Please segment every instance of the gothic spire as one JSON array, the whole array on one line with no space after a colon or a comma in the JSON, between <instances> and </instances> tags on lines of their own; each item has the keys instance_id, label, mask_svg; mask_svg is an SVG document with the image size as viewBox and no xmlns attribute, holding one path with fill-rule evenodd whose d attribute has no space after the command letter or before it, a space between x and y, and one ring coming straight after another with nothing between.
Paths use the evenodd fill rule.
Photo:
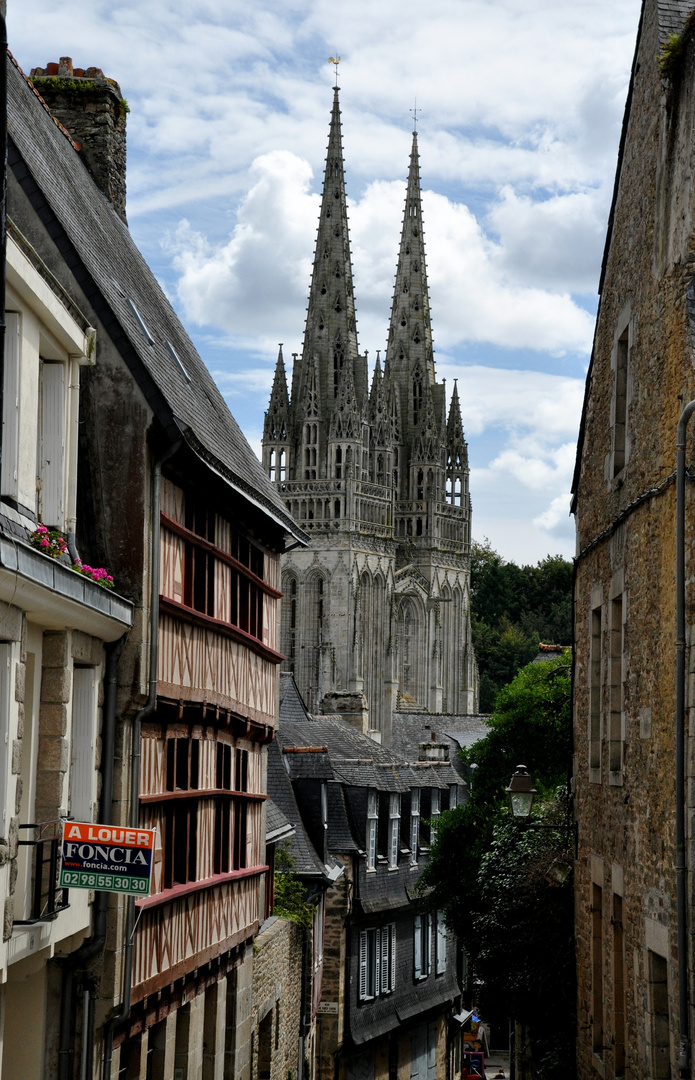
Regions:
<instances>
[{"instance_id":1,"label":"gothic spire","mask_svg":"<svg viewBox=\"0 0 695 1080\"><path fill-rule=\"evenodd\" d=\"M425 257L417 132L413 136L408 177L406 199L388 339L387 358L390 375L399 380L410 375L418 363L426 384L434 385L435 377Z\"/></svg>"},{"instance_id":2,"label":"gothic spire","mask_svg":"<svg viewBox=\"0 0 695 1080\"><path fill-rule=\"evenodd\" d=\"M282 348L280 343L269 406L265 414L264 433L264 439L276 441L285 441L288 437L289 415L289 403L288 390Z\"/></svg>"},{"instance_id":3,"label":"gothic spire","mask_svg":"<svg viewBox=\"0 0 695 1080\"><path fill-rule=\"evenodd\" d=\"M458 467L466 467L468 463L468 456L466 440L464 435L459 398L456 379L454 381L454 387L451 400L447 425L447 451L448 461Z\"/></svg>"},{"instance_id":4,"label":"gothic spire","mask_svg":"<svg viewBox=\"0 0 695 1080\"><path fill-rule=\"evenodd\" d=\"M305 381L305 367L318 359L320 398L327 403L337 395L340 372L347 363L352 369L358 354L354 294L349 241L338 87L336 85L331 118L319 222L312 274L302 355L293 373L292 400L296 406L298 392Z\"/></svg>"},{"instance_id":5,"label":"gothic spire","mask_svg":"<svg viewBox=\"0 0 695 1080\"><path fill-rule=\"evenodd\" d=\"M412 461L422 463L441 464L443 455L442 439L433 399L433 387L426 384L423 389L422 402L415 426L412 453Z\"/></svg>"},{"instance_id":6,"label":"gothic spire","mask_svg":"<svg viewBox=\"0 0 695 1080\"><path fill-rule=\"evenodd\" d=\"M384 384L379 353L377 351L377 359L372 380L369 402L369 421L371 432L372 445L380 447L390 446L392 442L391 418L388 398Z\"/></svg>"},{"instance_id":7,"label":"gothic spire","mask_svg":"<svg viewBox=\"0 0 695 1080\"><path fill-rule=\"evenodd\" d=\"M331 419L329 439L334 440L361 440L361 412L357 399L353 368L352 364L346 363L339 370L337 374L338 379L336 397L332 400Z\"/></svg>"}]
</instances>

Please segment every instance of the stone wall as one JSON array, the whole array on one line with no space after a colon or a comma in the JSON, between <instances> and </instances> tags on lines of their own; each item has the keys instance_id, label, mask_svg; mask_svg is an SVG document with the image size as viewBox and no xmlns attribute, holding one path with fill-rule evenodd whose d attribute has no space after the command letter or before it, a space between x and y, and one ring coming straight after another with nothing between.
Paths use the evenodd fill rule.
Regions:
<instances>
[{"instance_id":1,"label":"stone wall","mask_svg":"<svg viewBox=\"0 0 695 1080\"><path fill-rule=\"evenodd\" d=\"M253 947L253 976L251 1060L251 1080L296 1080L299 1068L299 1048L302 970L302 929L290 920L272 917L260 930Z\"/></svg>"},{"instance_id":2,"label":"stone wall","mask_svg":"<svg viewBox=\"0 0 695 1080\"><path fill-rule=\"evenodd\" d=\"M674 851L675 571L675 432L682 406L695 396L695 385L686 294L695 261L692 196L695 55L691 44L682 78L670 86L662 82L656 63L660 45L656 0L646 0L633 90L587 393L577 495L578 554L575 602L575 777L580 849L575 873L578 994L578 1065L580 1078L626 1073L631 1076L677 1075L677 971ZM625 463L615 458L615 437L621 409L617 387L622 348L627 353ZM691 492L685 533L695 536L695 518ZM689 587L687 622L695 622L695 597ZM671 1073L654 1072L658 1058L671 1060ZM685 578L691 581L695 565L689 545ZM693 792L691 780L688 831L692 837ZM693 735L694 680L688 694ZM663 987L658 986L662 964L668 973ZM658 998L671 1021L660 1019ZM687 457L694 463L691 430ZM691 745L687 773L694 775Z\"/></svg>"}]
</instances>

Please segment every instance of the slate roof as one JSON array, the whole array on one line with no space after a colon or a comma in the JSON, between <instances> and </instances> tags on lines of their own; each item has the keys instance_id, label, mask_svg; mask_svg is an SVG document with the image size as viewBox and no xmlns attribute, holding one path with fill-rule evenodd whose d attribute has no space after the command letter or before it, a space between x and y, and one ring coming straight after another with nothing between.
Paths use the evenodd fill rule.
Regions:
<instances>
[{"instance_id":1,"label":"slate roof","mask_svg":"<svg viewBox=\"0 0 695 1080\"><path fill-rule=\"evenodd\" d=\"M695 7L693 0L658 0L657 6L658 12L659 40L662 45L671 34L678 33L682 30L685 20Z\"/></svg>"},{"instance_id":2,"label":"slate roof","mask_svg":"<svg viewBox=\"0 0 695 1080\"><path fill-rule=\"evenodd\" d=\"M447 741L450 746L449 769L456 774L456 779L447 782L465 782L465 769L456 752L461 748L468 748L487 735L489 729L486 717L482 715L424 714L394 713L392 721L392 738L391 747L393 751L412 761L417 761L419 756L419 744L430 740L433 732L436 736L437 741Z\"/></svg>"},{"instance_id":3,"label":"slate roof","mask_svg":"<svg viewBox=\"0 0 695 1080\"><path fill-rule=\"evenodd\" d=\"M316 877L325 874L326 870L309 838L301 818L290 779L282 762L280 748L276 740L268 745L267 780L268 792L273 802L286 819L295 827L295 833L289 842L289 853L294 860L294 868L299 875Z\"/></svg>"},{"instance_id":4,"label":"slate roof","mask_svg":"<svg viewBox=\"0 0 695 1080\"><path fill-rule=\"evenodd\" d=\"M182 434L189 447L235 490L270 516L287 532L302 542L307 538L292 519L239 428L209 372L133 240L128 229L90 175L75 145L52 119L34 89L11 57L8 61L8 164L139 384L144 395L172 442ZM134 304L151 337L147 336L131 304Z\"/></svg>"},{"instance_id":5,"label":"slate roof","mask_svg":"<svg viewBox=\"0 0 695 1080\"><path fill-rule=\"evenodd\" d=\"M266 841L274 842L275 840L293 835L295 830L293 826L271 798L266 799Z\"/></svg>"},{"instance_id":6,"label":"slate roof","mask_svg":"<svg viewBox=\"0 0 695 1080\"><path fill-rule=\"evenodd\" d=\"M389 747L384 747L355 729L345 721L336 717L291 722L284 726L284 716L281 708L277 738L285 753L286 766L292 779L309 778L335 779L352 786L375 788L380 791L403 792L415 786L445 788L450 784L460 783L460 779L448 763L440 765L422 764L413 769L403 755ZM292 752L306 747L310 752L300 753Z\"/></svg>"},{"instance_id":7,"label":"slate roof","mask_svg":"<svg viewBox=\"0 0 695 1080\"><path fill-rule=\"evenodd\" d=\"M279 713L282 723L308 720L310 717L296 683L292 672L281 671L280 676L279 703Z\"/></svg>"}]
</instances>

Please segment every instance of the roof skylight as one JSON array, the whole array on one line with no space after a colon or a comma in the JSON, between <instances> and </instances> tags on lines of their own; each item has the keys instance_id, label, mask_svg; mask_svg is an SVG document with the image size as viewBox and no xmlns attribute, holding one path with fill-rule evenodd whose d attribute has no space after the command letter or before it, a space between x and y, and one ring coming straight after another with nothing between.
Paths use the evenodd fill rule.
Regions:
<instances>
[{"instance_id":1,"label":"roof skylight","mask_svg":"<svg viewBox=\"0 0 695 1080\"><path fill-rule=\"evenodd\" d=\"M128 297L127 302L149 345L153 346L155 342L151 335L149 330L133 301Z\"/></svg>"},{"instance_id":2,"label":"roof skylight","mask_svg":"<svg viewBox=\"0 0 695 1080\"><path fill-rule=\"evenodd\" d=\"M177 364L187 382L191 383L191 377L185 367L171 343L167 339L166 346L170 354Z\"/></svg>"}]
</instances>

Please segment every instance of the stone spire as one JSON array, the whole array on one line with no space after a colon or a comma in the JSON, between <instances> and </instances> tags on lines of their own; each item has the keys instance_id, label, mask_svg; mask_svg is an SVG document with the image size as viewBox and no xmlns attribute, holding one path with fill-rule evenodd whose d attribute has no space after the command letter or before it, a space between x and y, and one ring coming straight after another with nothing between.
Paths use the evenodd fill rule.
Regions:
<instances>
[{"instance_id":1,"label":"stone spire","mask_svg":"<svg viewBox=\"0 0 695 1080\"><path fill-rule=\"evenodd\" d=\"M326 407L337 396L341 371L345 365L350 365L354 379L354 368L358 355L354 294L349 241L338 87L336 85L330 125L321 207L310 290L302 355L293 372L292 391L293 408L297 407L302 387L307 384L307 367L317 360L319 381L318 392Z\"/></svg>"},{"instance_id":2,"label":"stone spire","mask_svg":"<svg viewBox=\"0 0 695 1080\"><path fill-rule=\"evenodd\" d=\"M467 452L467 446L464 435L457 384L455 379L447 423L447 452L450 458L459 461L461 465L467 465L468 461Z\"/></svg>"},{"instance_id":3,"label":"stone spire","mask_svg":"<svg viewBox=\"0 0 695 1080\"><path fill-rule=\"evenodd\" d=\"M384 384L379 353L377 351L377 359L373 375L369 403L369 421L371 433L371 439L373 447L391 447L393 437L389 402Z\"/></svg>"},{"instance_id":4,"label":"stone spire","mask_svg":"<svg viewBox=\"0 0 695 1080\"><path fill-rule=\"evenodd\" d=\"M425 257L417 133L414 131L409 168L406 199L388 339L387 355L389 374L401 387L403 393L409 387L414 373L418 371L424 384L432 387L435 383L435 375ZM417 422L417 416L413 416L413 407L411 402L408 410L402 409L403 418L409 417L411 431Z\"/></svg>"},{"instance_id":5,"label":"stone spire","mask_svg":"<svg viewBox=\"0 0 695 1080\"><path fill-rule=\"evenodd\" d=\"M268 409L265 414L264 431L264 439L285 442L289 437L289 397L282 348L280 343L272 390Z\"/></svg>"}]
</instances>

